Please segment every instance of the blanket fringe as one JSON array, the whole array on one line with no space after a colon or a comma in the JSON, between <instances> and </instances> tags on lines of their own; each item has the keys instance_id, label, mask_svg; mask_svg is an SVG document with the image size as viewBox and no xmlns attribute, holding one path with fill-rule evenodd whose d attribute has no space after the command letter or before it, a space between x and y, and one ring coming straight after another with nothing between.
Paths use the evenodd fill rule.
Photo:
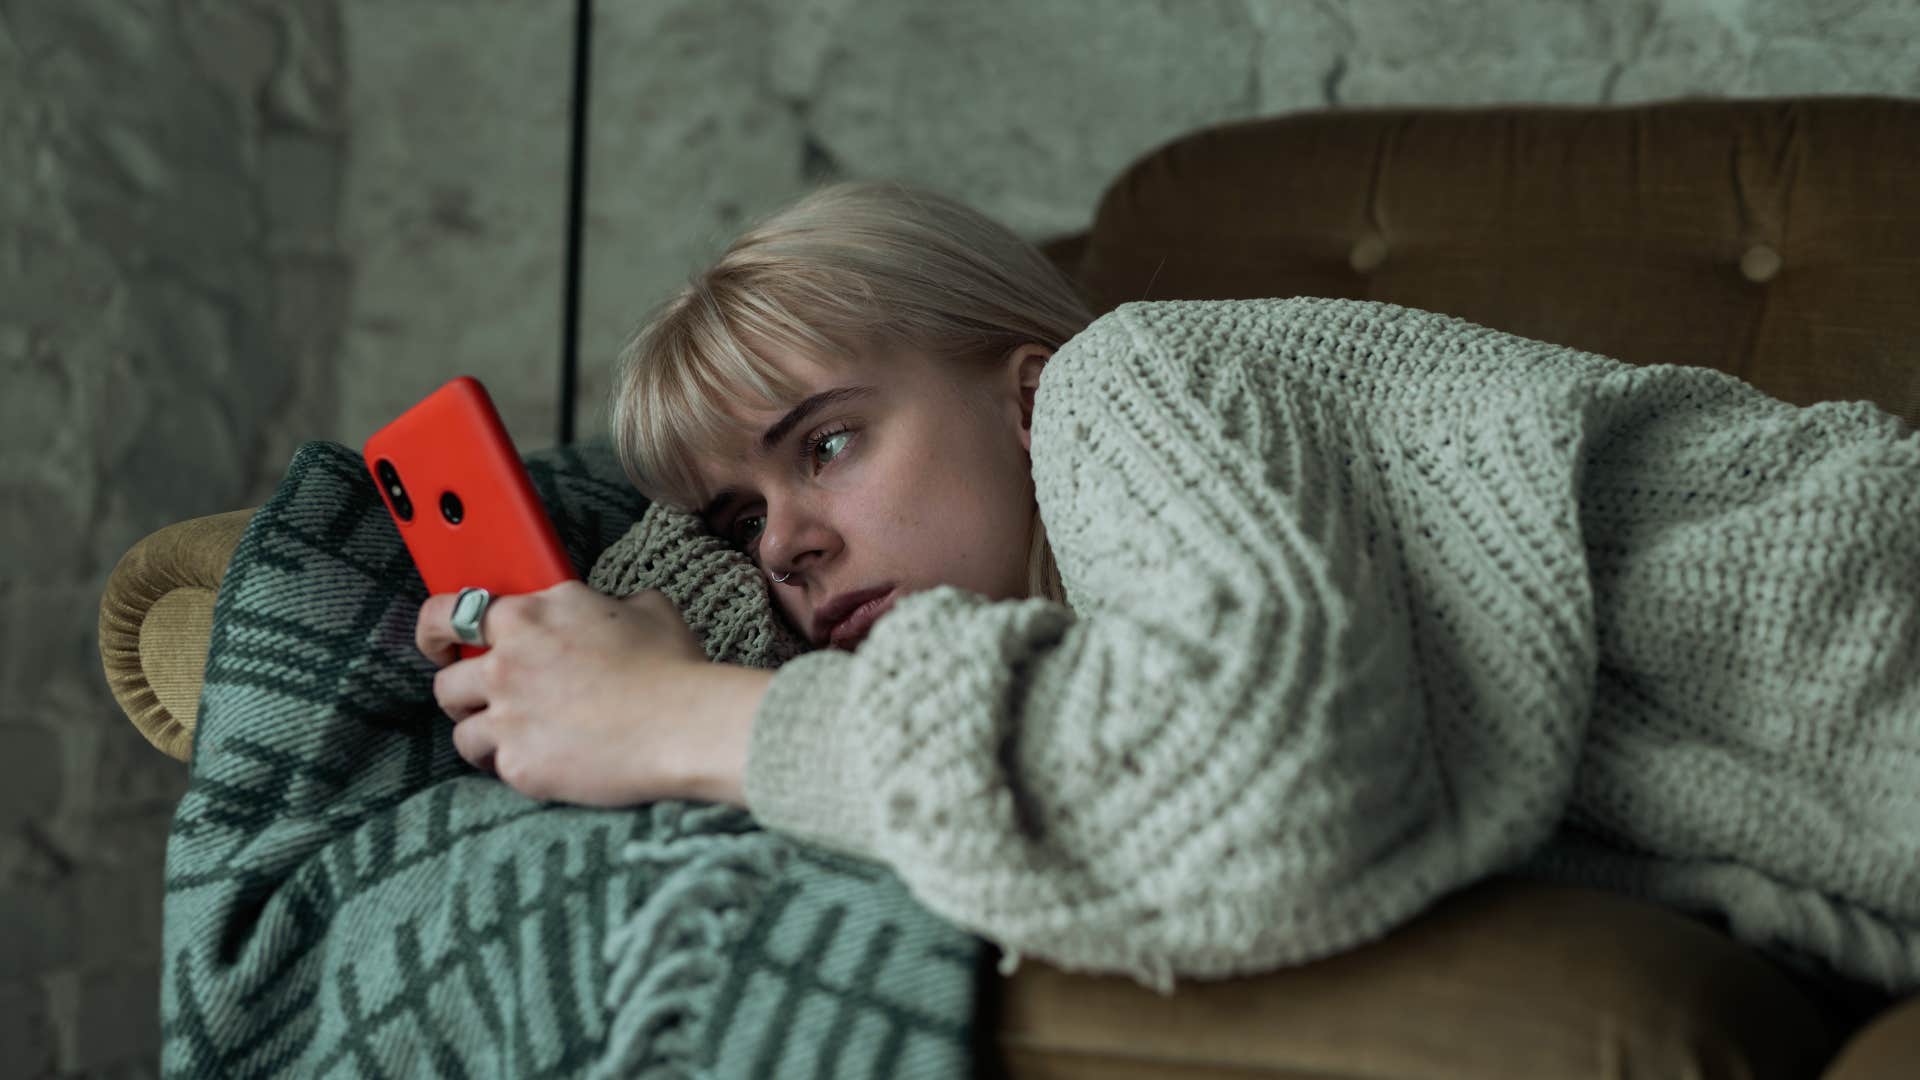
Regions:
<instances>
[{"instance_id":1,"label":"blanket fringe","mask_svg":"<svg viewBox=\"0 0 1920 1080\"><path fill-rule=\"evenodd\" d=\"M712 1077L712 1071L698 1060L711 1005L728 970L731 947L747 927L767 887L780 876L788 849L780 839L766 832L680 836L628 843L621 854L631 863L668 866L673 869L618 929L609 934L604 954L612 969L604 1002L610 1022L601 1057L589 1074L592 1078L635 1077L650 1080Z\"/></svg>"}]
</instances>

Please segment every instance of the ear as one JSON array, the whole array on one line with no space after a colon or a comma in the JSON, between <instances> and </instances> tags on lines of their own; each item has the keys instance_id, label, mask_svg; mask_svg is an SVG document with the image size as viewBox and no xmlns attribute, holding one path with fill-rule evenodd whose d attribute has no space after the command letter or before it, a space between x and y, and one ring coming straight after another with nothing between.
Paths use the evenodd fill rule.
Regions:
<instances>
[{"instance_id":1,"label":"ear","mask_svg":"<svg viewBox=\"0 0 1920 1080\"><path fill-rule=\"evenodd\" d=\"M1023 449L1031 453L1031 423L1036 389L1044 367L1053 350L1037 344L1025 344L1014 349L1009 355L1007 363L1020 408L1020 437Z\"/></svg>"}]
</instances>

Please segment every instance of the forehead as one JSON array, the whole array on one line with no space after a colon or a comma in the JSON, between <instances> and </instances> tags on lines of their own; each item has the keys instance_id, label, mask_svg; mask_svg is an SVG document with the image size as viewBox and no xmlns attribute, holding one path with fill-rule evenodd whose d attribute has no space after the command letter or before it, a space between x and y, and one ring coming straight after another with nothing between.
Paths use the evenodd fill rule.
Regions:
<instances>
[{"instance_id":1,"label":"forehead","mask_svg":"<svg viewBox=\"0 0 1920 1080\"><path fill-rule=\"evenodd\" d=\"M806 434L826 417L850 408L871 409L908 391L921 374L920 365L908 355L891 355L881 358L848 355L825 359L768 351L762 356L797 385L794 398L769 404L716 401L716 409L735 424L716 451L699 457L695 469L701 488L698 505L717 512L727 493L754 486L752 475L764 467L764 458L778 462L777 456L762 448L763 438L778 425L785 429L777 442L782 445ZM808 399L829 391L868 387L872 392L857 396L843 395L796 416Z\"/></svg>"}]
</instances>

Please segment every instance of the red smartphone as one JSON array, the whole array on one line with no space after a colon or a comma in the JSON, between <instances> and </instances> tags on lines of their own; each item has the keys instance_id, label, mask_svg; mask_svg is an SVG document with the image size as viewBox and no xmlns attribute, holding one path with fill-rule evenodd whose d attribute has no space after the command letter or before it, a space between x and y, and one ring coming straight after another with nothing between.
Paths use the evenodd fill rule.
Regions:
<instances>
[{"instance_id":1,"label":"red smartphone","mask_svg":"<svg viewBox=\"0 0 1920 1080\"><path fill-rule=\"evenodd\" d=\"M430 594L439 594L470 586L486 588L495 596L534 592L578 576L487 391L475 377L464 375L451 380L368 438L363 447L364 460ZM457 645L461 658L481 655L485 648Z\"/></svg>"}]
</instances>

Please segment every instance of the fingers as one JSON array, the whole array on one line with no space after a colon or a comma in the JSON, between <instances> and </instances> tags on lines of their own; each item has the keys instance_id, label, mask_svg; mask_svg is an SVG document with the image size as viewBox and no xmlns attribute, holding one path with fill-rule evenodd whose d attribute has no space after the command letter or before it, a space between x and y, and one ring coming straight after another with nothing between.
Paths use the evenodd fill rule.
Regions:
<instances>
[{"instance_id":1,"label":"fingers","mask_svg":"<svg viewBox=\"0 0 1920 1080\"><path fill-rule=\"evenodd\" d=\"M445 667L457 658L457 639L453 633L450 620L456 593L444 593L430 596L422 603L416 622L416 648L438 667Z\"/></svg>"},{"instance_id":2,"label":"fingers","mask_svg":"<svg viewBox=\"0 0 1920 1080\"><path fill-rule=\"evenodd\" d=\"M436 666L444 667L460 658L458 651L460 644L452 629L451 618L458 595L458 591L431 595L422 603L416 622L416 648ZM481 628L483 638L492 643L496 632L522 612L523 607L535 602L530 596L493 596L482 613Z\"/></svg>"},{"instance_id":3,"label":"fingers","mask_svg":"<svg viewBox=\"0 0 1920 1080\"><path fill-rule=\"evenodd\" d=\"M461 757L477 769L488 772L493 771L494 757L498 742L495 720L483 711L456 725L453 730L452 741Z\"/></svg>"},{"instance_id":4,"label":"fingers","mask_svg":"<svg viewBox=\"0 0 1920 1080\"><path fill-rule=\"evenodd\" d=\"M475 659L443 666L433 679L433 691L435 699L442 709L456 724L485 709L488 701L484 680L485 674L483 660Z\"/></svg>"},{"instance_id":5,"label":"fingers","mask_svg":"<svg viewBox=\"0 0 1920 1080\"><path fill-rule=\"evenodd\" d=\"M571 579L533 593L493 596L482 614L482 635L491 645L501 633L511 634L515 625L542 623L549 605L573 605L581 602L581 597L601 598L599 594L578 579ZM422 604L416 620L416 648L438 667L444 667L460 658L459 642L452 629L451 618L458 595L456 591L431 595ZM646 590L670 607L672 602L657 590Z\"/></svg>"},{"instance_id":6,"label":"fingers","mask_svg":"<svg viewBox=\"0 0 1920 1080\"><path fill-rule=\"evenodd\" d=\"M494 772L501 734L502 717L489 708L482 682L484 675L481 660L469 660L446 666L434 677L435 698L454 721L451 741L462 758L481 772Z\"/></svg>"}]
</instances>

